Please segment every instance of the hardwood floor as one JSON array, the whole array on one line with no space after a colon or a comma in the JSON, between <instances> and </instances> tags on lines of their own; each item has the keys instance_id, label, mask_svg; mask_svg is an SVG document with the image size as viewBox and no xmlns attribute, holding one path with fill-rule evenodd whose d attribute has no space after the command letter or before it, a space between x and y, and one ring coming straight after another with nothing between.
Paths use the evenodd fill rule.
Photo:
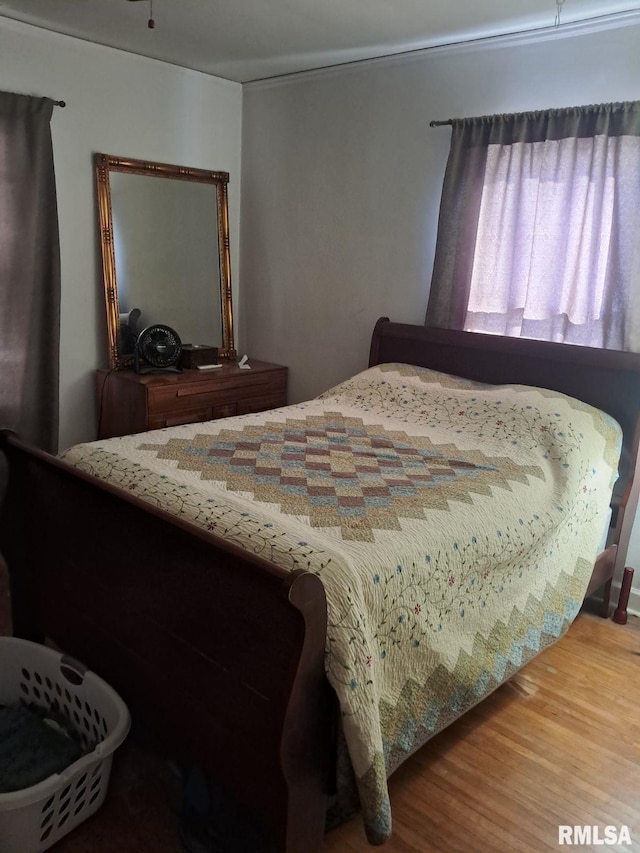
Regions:
<instances>
[{"instance_id":1,"label":"hardwood floor","mask_svg":"<svg viewBox=\"0 0 640 853\"><path fill-rule=\"evenodd\" d=\"M394 831L391 840L381 848L386 853L534 853L558 849L558 825L596 825L602 839L605 826L627 827L633 844L607 845L604 850L640 850L640 620L632 616L625 627L583 611L565 636L482 703L426 745L394 774L390 781ZM160 758L132 740L117 751L108 798L101 810L51 850L59 853L181 853L175 818L179 796L176 778ZM327 835L321 853L365 853L371 851L357 817Z\"/></svg>"},{"instance_id":2,"label":"hardwood floor","mask_svg":"<svg viewBox=\"0 0 640 853\"><path fill-rule=\"evenodd\" d=\"M396 772L389 782L395 833L386 848L395 853L537 853L558 849L558 825L598 825L602 836L605 825L627 826L634 844L605 849L640 850L640 623L633 616L625 627L588 613L581 613L567 635L465 716L426 745ZM359 822L354 819L328 835L321 853L351 853L368 850Z\"/></svg>"}]
</instances>

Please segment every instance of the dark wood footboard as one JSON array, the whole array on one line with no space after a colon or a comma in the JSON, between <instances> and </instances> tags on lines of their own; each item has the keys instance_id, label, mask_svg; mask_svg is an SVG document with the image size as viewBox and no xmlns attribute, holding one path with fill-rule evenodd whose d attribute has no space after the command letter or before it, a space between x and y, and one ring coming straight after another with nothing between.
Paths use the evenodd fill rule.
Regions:
<instances>
[{"instance_id":1,"label":"dark wood footboard","mask_svg":"<svg viewBox=\"0 0 640 853\"><path fill-rule=\"evenodd\" d=\"M0 449L8 462L8 480L0 524L0 548L9 566L12 580L14 631L19 636L40 640L46 635L110 682L129 705L135 722L160 734L178 761L192 762L225 787L267 831L277 850L309 853L319 845L324 831L333 709L324 671L326 604L322 583L314 574L298 571L289 574L261 558L115 489L49 455L27 448L13 434L0 434Z\"/></svg>"}]
</instances>

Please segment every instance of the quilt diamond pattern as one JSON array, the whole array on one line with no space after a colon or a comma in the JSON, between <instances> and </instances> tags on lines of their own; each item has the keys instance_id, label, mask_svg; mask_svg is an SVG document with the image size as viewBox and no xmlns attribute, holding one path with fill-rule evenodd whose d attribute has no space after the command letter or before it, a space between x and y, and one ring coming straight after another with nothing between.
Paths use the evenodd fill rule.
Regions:
<instances>
[{"instance_id":1,"label":"quilt diamond pattern","mask_svg":"<svg viewBox=\"0 0 640 853\"><path fill-rule=\"evenodd\" d=\"M164 446L141 444L140 450L152 450L161 459L175 461L180 468L199 472L202 479L224 483L229 491L248 493L257 501L276 504L285 514L307 517L312 527L340 528L342 538L374 541L375 529L400 530L400 518L423 518L427 507L447 509L451 500L469 503L471 493L489 495L491 485L510 490L509 480L527 483L527 476L541 476L540 469L534 466L521 466L506 458L487 457L478 450L462 454L452 445L437 446L424 436L409 436L406 432L386 429L382 424L367 424L359 417L344 417L340 412L329 412L323 415L267 422L264 426L246 425L236 429L222 428L216 437L201 433L190 439L169 438Z\"/></svg>"}]
</instances>

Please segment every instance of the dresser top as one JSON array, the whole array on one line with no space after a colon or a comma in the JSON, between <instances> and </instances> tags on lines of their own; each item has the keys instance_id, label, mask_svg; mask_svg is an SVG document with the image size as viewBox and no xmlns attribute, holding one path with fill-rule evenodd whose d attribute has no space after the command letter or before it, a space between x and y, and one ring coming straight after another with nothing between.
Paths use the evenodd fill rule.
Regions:
<instances>
[{"instance_id":1,"label":"dresser top","mask_svg":"<svg viewBox=\"0 0 640 853\"><path fill-rule=\"evenodd\" d=\"M213 369L184 369L179 372L145 373L137 373L132 369L117 370L118 379L148 386L161 385L165 387L173 383L182 385L186 383L198 383L214 378L225 380L240 378L247 380L253 375L276 371L284 371L288 369L284 366L260 361L249 358L247 363L250 365L250 369L240 368L237 361L220 360L221 366ZM107 369L101 369L97 372L104 375L115 372Z\"/></svg>"}]
</instances>

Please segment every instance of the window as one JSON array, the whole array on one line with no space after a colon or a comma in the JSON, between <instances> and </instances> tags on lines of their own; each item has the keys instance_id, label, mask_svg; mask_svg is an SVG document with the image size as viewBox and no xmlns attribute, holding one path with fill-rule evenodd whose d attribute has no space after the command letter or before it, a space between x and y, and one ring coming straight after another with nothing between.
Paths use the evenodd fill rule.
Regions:
<instances>
[{"instance_id":1,"label":"window","mask_svg":"<svg viewBox=\"0 0 640 853\"><path fill-rule=\"evenodd\" d=\"M640 285L640 102L453 121L452 145L443 189L434 274L426 323L483 332L551 340L618 349L640 349L640 308L637 304Z\"/></svg>"}]
</instances>

